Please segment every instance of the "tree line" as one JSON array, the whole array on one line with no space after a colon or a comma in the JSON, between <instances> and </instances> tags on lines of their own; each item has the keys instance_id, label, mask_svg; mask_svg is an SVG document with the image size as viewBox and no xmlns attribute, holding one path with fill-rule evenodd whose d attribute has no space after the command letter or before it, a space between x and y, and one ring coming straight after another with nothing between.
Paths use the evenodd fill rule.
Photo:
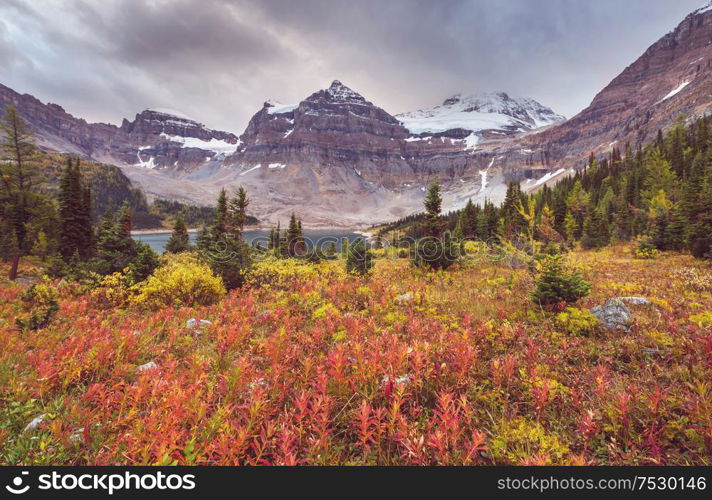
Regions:
<instances>
[{"instance_id":1,"label":"tree line","mask_svg":"<svg viewBox=\"0 0 712 500\"><path fill-rule=\"evenodd\" d=\"M525 193L518 182L509 182L503 203L499 207L487 200L481 205L470 202L461 210L439 217L455 239L483 241L493 243L505 241L521 246L527 245L532 238L548 247L563 249L579 243L585 248L600 248L613 242L638 240L640 255L652 250L688 251L698 258L712 258L712 136L709 117L703 117L686 124L681 117L667 134L659 131L655 140L646 146L634 149L627 144L622 152L616 146L605 158L590 157L586 168L560 181L553 187L545 186L533 193ZM380 234L391 233L394 245L428 236L428 211L402 219L383 227Z\"/></svg>"}]
</instances>

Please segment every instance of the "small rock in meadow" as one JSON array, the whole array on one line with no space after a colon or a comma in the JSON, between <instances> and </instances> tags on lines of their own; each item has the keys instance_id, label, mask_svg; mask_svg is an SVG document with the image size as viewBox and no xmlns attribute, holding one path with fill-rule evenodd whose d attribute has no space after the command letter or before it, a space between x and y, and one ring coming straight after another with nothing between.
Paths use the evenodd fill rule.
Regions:
<instances>
[{"instance_id":1,"label":"small rock in meadow","mask_svg":"<svg viewBox=\"0 0 712 500\"><path fill-rule=\"evenodd\" d=\"M395 301L401 303L408 302L414 299L414 294L410 293L406 293L396 297Z\"/></svg>"},{"instance_id":2,"label":"small rock in meadow","mask_svg":"<svg viewBox=\"0 0 712 500\"><path fill-rule=\"evenodd\" d=\"M608 330L629 330L630 323L632 318L630 312L623 302L617 299L611 299L603 306L599 305L592 308L590 312L601 322L602 326Z\"/></svg>"},{"instance_id":3,"label":"small rock in meadow","mask_svg":"<svg viewBox=\"0 0 712 500\"><path fill-rule=\"evenodd\" d=\"M83 442L84 438L84 428L80 428L75 431L75 432L71 434L69 439L70 443L79 443Z\"/></svg>"},{"instance_id":4,"label":"small rock in meadow","mask_svg":"<svg viewBox=\"0 0 712 500\"><path fill-rule=\"evenodd\" d=\"M186 328L189 329L193 329L197 327L207 326L212 324L212 322L208 320L198 320L195 318L190 318L186 323Z\"/></svg>"},{"instance_id":5,"label":"small rock in meadow","mask_svg":"<svg viewBox=\"0 0 712 500\"><path fill-rule=\"evenodd\" d=\"M621 301L628 304L635 305L650 305L651 301L645 297L629 296L624 297L618 297L617 300Z\"/></svg>"},{"instance_id":6,"label":"small rock in meadow","mask_svg":"<svg viewBox=\"0 0 712 500\"><path fill-rule=\"evenodd\" d=\"M410 376L407 374L406 374L395 377L393 380L393 384L397 386L403 386L407 385L410 381ZM391 380L389 375L385 375L381 381L381 387L385 387Z\"/></svg>"},{"instance_id":7,"label":"small rock in meadow","mask_svg":"<svg viewBox=\"0 0 712 500\"><path fill-rule=\"evenodd\" d=\"M642 352L645 354L653 355L662 353L661 352L661 350L657 348L653 348L646 347L642 348Z\"/></svg>"},{"instance_id":8,"label":"small rock in meadow","mask_svg":"<svg viewBox=\"0 0 712 500\"><path fill-rule=\"evenodd\" d=\"M138 371L141 372L153 369L158 368L158 365L153 361L149 361L149 362L142 365L138 366Z\"/></svg>"},{"instance_id":9,"label":"small rock in meadow","mask_svg":"<svg viewBox=\"0 0 712 500\"><path fill-rule=\"evenodd\" d=\"M272 313L274 311L270 310L263 310L257 314L257 317L260 318L268 315Z\"/></svg>"},{"instance_id":10,"label":"small rock in meadow","mask_svg":"<svg viewBox=\"0 0 712 500\"><path fill-rule=\"evenodd\" d=\"M37 429L39 426L44 420L46 416L47 415L43 414L37 417L36 417L31 421L27 424L23 431L24 432L31 432Z\"/></svg>"},{"instance_id":11,"label":"small rock in meadow","mask_svg":"<svg viewBox=\"0 0 712 500\"><path fill-rule=\"evenodd\" d=\"M260 388L266 389L268 387L268 383L266 379L261 377L256 379L255 379L248 384L249 391L253 391L259 387Z\"/></svg>"}]
</instances>

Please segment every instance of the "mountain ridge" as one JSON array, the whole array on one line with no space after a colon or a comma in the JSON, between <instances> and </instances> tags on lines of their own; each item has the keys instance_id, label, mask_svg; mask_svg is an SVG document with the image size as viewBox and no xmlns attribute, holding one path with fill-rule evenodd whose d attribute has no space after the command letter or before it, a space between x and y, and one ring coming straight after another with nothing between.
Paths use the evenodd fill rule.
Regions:
<instances>
[{"instance_id":1,"label":"mountain ridge","mask_svg":"<svg viewBox=\"0 0 712 500\"><path fill-rule=\"evenodd\" d=\"M338 80L291 105L267 101L253 116L241 135L213 130L187 117L149 109L138 113L132 122L125 118L120 126L88 123L67 113L57 104L44 104L30 95L21 95L4 86L0 87L0 108L14 103L38 134L40 146L117 164L151 196L173 198L194 203L210 204L219 189L244 185L253 194L255 214L263 220L276 220L296 211L308 224L349 225L387 221L419 210L424 187L435 178L442 182L446 209L456 209L470 199L500 201L506 181L519 180L532 189L582 168L589 153L602 154L614 147L636 146L650 140L658 130L668 128L681 113L693 118L712 110L712 5L706 5L687 16L674 30L660 38L598 93L587 108L568 120L530 98L516 98L504 93L450 96L438 107L393 116ZM435 115L444 111L458 113L472 120L458 123ZM497 114L495 121L479 126L474 119ZM434 128L421 125L434 117L443 119ZM402 119L420 121L421 128L409 127Z\"/></svg>"}]
</instances>

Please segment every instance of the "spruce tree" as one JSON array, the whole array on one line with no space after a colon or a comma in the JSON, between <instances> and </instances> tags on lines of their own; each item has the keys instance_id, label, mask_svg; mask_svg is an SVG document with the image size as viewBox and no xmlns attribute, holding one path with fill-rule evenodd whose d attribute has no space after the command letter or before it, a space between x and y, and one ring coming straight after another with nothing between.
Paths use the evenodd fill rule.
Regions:
<instances>
[{"instance_id":1,"label":"spruce tree","mask_svg":"<svg viewBox=\"0 0 712 500\"><path fill-rule=\"evenodd\" d=\"M287 251L289 257L297 257L305 255L305 247L302 235L302 230L300 226L300 223L296 218L295 214L292 213L286 235Z\"/></svg>"},{"instance_id":2,"label":"spruce tree","mask_svg":"<svg viewBox=\"0 0 712 500\"><path fill-rule=\"evenodd\" d=\"M84 185L78 159L75 163L69 157L61 178L58 191L59 211L59 252L65 259L69 259L76 255L85 259L93 254L94 238L92 227L91 189Z\"/></svg>"},{"instance_id":3,"label":"spruce tree","mask_svg":"<svg viewBox=\"0 0 712 500\"><path fill-rule=\"evenodd\" d=\"M223 187L219 194L215 211L215 216L214 223L211 229L211 235L213 242L218 242L224 239L224 237L227 233L228 227L228 201L225 189Z\"/></svg>"},{"instance_id":4,"label":"spruce tree","mask_svg":"<svg viewBox=\"0 0 712 500\"><path fill-rule=\"evenodd\" d=\"M218 197L215 213L215 221L208 235L202 235L198 243L203 258L215 273L221 277L226 288L231 289L238 288L244 283L245 275L252 261L251 249L244 241L243 229L246 218L245 210L248 203L246 194L243 189L232 202L228 202L227 196L223 188Z\"/></svg>"},{"instance_id":5,"label":"spruce tree","mask_svg":"<svg viewBox=\"0 0 712 500\"><path fill-rule=\"evenodd\" d=\"M229 229L233 236L238 239L243 239L244 227L247 221L247 209L249 202L246 191L242 186L240 186L234 198L229 201L228 211L229 225Z\"/></svg>"},{"instance_id":6,"label":"spruce tree","mask_svg":"<svg viewBox=\"0 0 712 500\"><path fill-rule=\"evenodd\" d=\"M178 253L189 251L191 247L190 242L189 234L188 232L182 216L178 216L174 224L173 231L165 247L165 252Z\"/></svg>"},{"instance_id":7,"label":"spruce tree","mask_svg":"<svg viewBox=\"0 0 712 500\"><path fill-rule=\"evenodd\" d=\"M610 238L608 225L603 215L598 210L594 210L586 216L583 225L583 230L581 242L583 247L587 249L597 249L607 245Z\"/></svg>"},{"instance_id":8,"label":"spruce tree","mask_svg":"<svg viewBox=\"0 0 712 500\"><path fill-rule=\"evenodd\" d=\"M21 256L31 250L32 242L28 237L28 226L36 214L36 210L43 197L35 189L39 181L36 167L32 164L36 151L33 135L14 106L8 106L4 119L0 124L0 134L2 138L0 142L0 215L11 232L13 254L8 276L11 281L16 280Z\"/></svg>"},{"instance_id":9,"label":"spruce tree","mask_svg":"<svg viewBox=\"0 0 712 500\"><path fill-rule=\"evenodd\" d=\"M525 227L526 223L518 209L524 201L524 196L521 190L520 183L513 181L507 184L507 190L504 201L501 208L501 216L504 220L504 237L511 238L519 233Z\"/></svg>"},{"instance_id":10,"label":"spruce tree","mask_svg":"<svg viewBox=\"0 0 712 500\"><path fill-rule=\"evenodd\" d=\"M210 229L205 225L204 225L198 233L196 239L196 248L202 252L206 252L209 251L212 245L212 238Z\"/></svg>"},{"instance_id":11,"label":"spruce tree","mask_svg":"<svg viewBox=\"0 0 712 500\"><path fill-rule=\"evenodd\" d=\"M477 237L478 229L478 207L475 206L470 199L463 210L461 216L461 224L463 237L467 239L474 239Z\"/></svg>"},{"instance_id":12,"label":"spruce tree","mask_svg":"<svg viewBox=\"0 0 712 500\"><path fill-rule=\"evenodd\" d=\"M373 266L373 259L372 252L368 248L363 238L358 238L349 248L346 261L346 268L347 272L357 274L362 276L368 274Z\"/></svg>"},{"instance_id":13,"label":"spruce tree","mask_svg":"<svg viewBox=\"0 0 712 500\"><path fill-rule=\"evenodd\" d=\"M560 256L551 256L545 264L541 275L537 281L535 290L532 294L532 298L533 302L542 306L552 306L561 303L572 303L585 296L590 292L591 284L585 281L578 272L568 272L564 270Z\"/></svg>"},{"instance_id":14,"label":"spruce tree","mask_svg":"<svg viewBox=\"0 0 712 500\"><path fill-rule=\"evenodd\" d=\"M422 232L426 236L417 240L411 251L411 260L415 265L427 267L431 269L447 269L460 257L460 244L453 239L450 231L444 231L446 222L442 220L440 215L442 203L439 184L436 180L429 187L424 203L426 211Z\"/></svg>"}]
</instances>

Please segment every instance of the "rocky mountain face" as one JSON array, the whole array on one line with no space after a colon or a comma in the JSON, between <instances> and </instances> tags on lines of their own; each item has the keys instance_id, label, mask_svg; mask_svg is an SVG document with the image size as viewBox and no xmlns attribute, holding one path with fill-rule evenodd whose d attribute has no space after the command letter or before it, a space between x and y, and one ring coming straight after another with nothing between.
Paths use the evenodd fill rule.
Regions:
<instances>
[{"instance_id":1,"label":"rocky mountain face","mask_svg":"<svg viewBox=\"0 0 712 500\"><path fill-rule=\"evenodd\" d=\"M637 145L651 140L659 128L668 128L680 114L693 118L712 109L712 5L691 13L674 31L665 35L599 93L588 108L569 120L531 99L512 97L503 92L452 96L436 107L393 116L337 80L292 106L269 101L253 116L241 137L212 129L170 110L148 109L117 126L106 124L91 124L67 114L62 108L0 86L0 110L13 103L38 133L40 145L47 149L71 152L118 165L151 196L173 198L200 204L212 204L219 189L244 185L252 196L251 211L262 221L284 220L293 211L309 225L350 226L390 220L420 210L426 185L437 177L443 185L445 210L460 208L468 199L501 201L507 180L521 180L525 189L534 189L582 167L589 152L603 153L615 146Z\"/></svg>"},{"instance_id":2,"label":"rocky mountain face","mask_svg":"<svg viewBox=\"0 0 712 500\"><path fill-rule=\"evenodd\" d=\"M241 147L224 161L224 165L237 173L234 181L244 185L260 199L279 200L271 210L281 218L294 210L300 212L310 222L326 222L337 216L351 223L380 217L384 220L402 216L419 209L426 185L436 176L444 183L447 202L462 205L470 196L486 195L497 199L502 182L491 183L487 191L487 173L477 168L481 159L475 154L477 143L489 137L506 138L563 120L560 116L533 100L513 98L504 93L451 97L439 107L398 116L391 115L339 81L334 81L328 88L312 94L298 104L286 105L270 101L252 118L240 140ZM231 176L222 170L217 176L227 182ZM265 218L270 216L262 212L258 217Z\"/></svg>"},{"instance_id":3,"label":"rocky mountain face","mask_svg":"<svg viewBox=\"0 0 712 500\"><path fill-rule=\"evenodd\" d=\"M207 162L218 160L235 151L239 142L236 135L211 129L176 112L164 110L145 110L137 115L133 121L124 120L120 127L103 123L89 123L68 113L58 104L45 104L29 94L20 94L0 84L0 114L10 105L15 106L36 134L37 143L43 149L70 153L123 167L134 166L153 168L162 167L173 170L191 170Z\"/></svg>"},{"instance_id":4,"label":"rocky mountain face","mask_svg":"<svg viewBox=\"0 0 712 500\"><path fill-rule=\"evenodd\" d=\"M527 165L562 172L575 165L590 152L603 153L615 146L623 149L628 142L633 146L651 141L660 129L668 128L680 115L690 118L709 113L712 108L712 3L691 13L672 31L653 44L634 62L604 88L582 112L560 125L532 134L510 145L491 148L493 152L502 156L509 168L513 171Z\"/></svg>"}]
</instances>

